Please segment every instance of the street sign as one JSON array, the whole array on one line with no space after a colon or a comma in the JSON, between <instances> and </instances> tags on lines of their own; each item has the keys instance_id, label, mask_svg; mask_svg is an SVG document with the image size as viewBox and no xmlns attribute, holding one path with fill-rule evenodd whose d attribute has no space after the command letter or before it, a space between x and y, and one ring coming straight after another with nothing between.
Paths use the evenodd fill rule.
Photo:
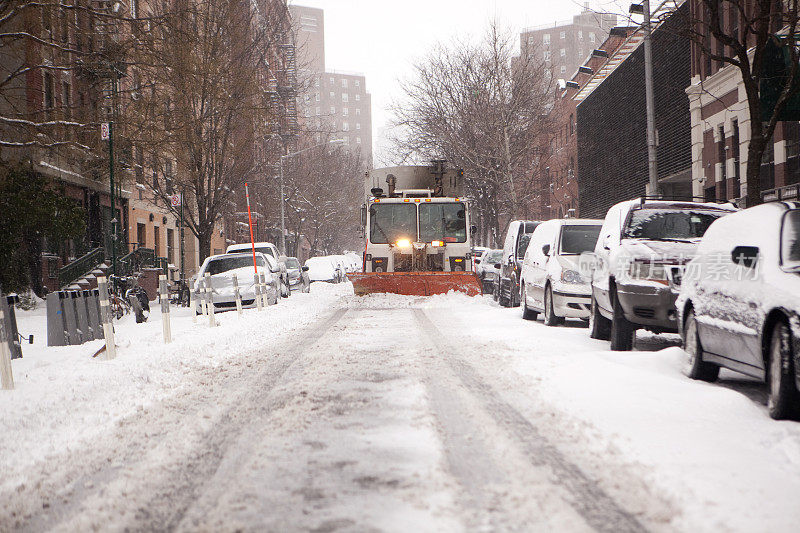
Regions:
<instances>
[{"instance_id":1,"label":"street sign","mask_svg":"<svg viewBox=\"0 0 800 533\"><path fill-rule=\"evenodd\" d=\"M102 140L106 141L110 139L110 123L106 122L102 123L101 124L101 140Z\"/></svg>"},{"instance_id":2,"label":"street sign","mask_svg":"<svg viewBox=\"0 0 800 533\"><path fill-rule=\"evenodd\" d=\"M170 198L172 207L180 207L182 204L182 200L181 195L182 194L178 193L173 195Z\"/></svg>"}]
</instances>

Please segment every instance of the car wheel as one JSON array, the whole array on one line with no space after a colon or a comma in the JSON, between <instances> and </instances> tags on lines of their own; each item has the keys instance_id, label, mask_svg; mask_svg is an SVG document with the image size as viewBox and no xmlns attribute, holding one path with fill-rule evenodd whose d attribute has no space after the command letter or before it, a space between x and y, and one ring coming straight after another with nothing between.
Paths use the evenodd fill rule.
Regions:
<instances>
[{"instance_id":1,"label":"car wheel","mask_svg":"<svg viewBox=\"0 0 800 533\"><path fill-rule=\"evenodd\" d=\"M551 285L550 287L549 283L546 287L544 297L544 324L548 326L555 326L563 323L564 319L555 315L553 308L553 298Z\"/></svg>"},{"instance_id":2,"label":"car wheel","mask_svg":"<svg viewBox=\"0 0 800 533\"><path fill-rule=\"evenodd\" d=\"M683 370L684 374L692 379L700 380L708 382L712 382L717 380L720 369L718 365L703 361L702 356L702 346L700 341L696 318L694 311L690 310L687 315L684 330L684 334L683 347L686 354Z\"/></svg>"},{"instance_id":3,"label":"car wheel","mask_svg":"<svg viewBox=\"0 0 800 533\"><path fill-rule=\"evenodd\" d=\"M522 318L526 320L535 320L539 314L532 310L527 306L526 287L523 282L522 289L521 303L522 311Z\"/></svg>"},{"instance_id":4,"label":"car wheel","mask_svg":"<svg viewBox=\"0 0 800 533\"><path fill-rule=\"evenodd\" d=\"M511 305L510 298L506 297L505 292L503 288L503 284L502 280L498 283L499 287L499 292L498 301L501 307L510 307ZM510 296L510 289L509 291L508 290Z\"/></svg>"},{"instance_id":5,"label":"car wheel","mask_svg":"<svg viewBox=\"0 0 800 533\"><path fill-rule=\"evenodd\" d=\"M624 317L624 313L615 293L613 296L613 311L610 336L611 346L611 350L616 351L631 351L635 343L636 326Z\"/></svg>"},{"instance_id":6,"label":"car wheel","mask_svg":"<svg viewBox=\"0 0 800 533\"><path fill-rule=\"evenodd\" d=\"M590 337L594 339L605 340L609 340L610 338L611 322L600 313L594 296L592 294L590 307L589 328Z\"/></svg>"},{"instance_id":7,"label":"car wheel","mask_svg":"<svg viewBox=\"0 0 800 533\"><path fill-rule=\"evenodd\" d=\"M794 409L797 396L794 380L793 357L792 346L789 329L786 323L779 320L773 327L770 339L767 378L769 391L768 402L768 410L772 419L784 419L789 417Z\"/></svg>"}]
</instances>

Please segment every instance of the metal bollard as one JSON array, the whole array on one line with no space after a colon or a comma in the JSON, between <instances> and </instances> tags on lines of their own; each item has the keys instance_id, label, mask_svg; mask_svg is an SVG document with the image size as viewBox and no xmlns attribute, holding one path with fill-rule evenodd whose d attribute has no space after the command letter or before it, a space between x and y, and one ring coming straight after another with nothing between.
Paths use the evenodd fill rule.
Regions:
<instances>
[{"instance_id":1,"label":"metal bollard","mask_svg":"<svg viewBox=\"0 0 800 533\"><path fill-rule=\"evenodd\" d=\"M161 300L162 324L163 335L165 343L171 343L171 338L170 309L169 304L169 297L167 285L167 280L165 275L159 275L159 289Z\"/></svg>"},{"instance_id":2,"label":"metal bollard","mask_svg":"<svg viewBox=\"0 0 800 533\"><path fill-rule=\"evenodd\" d=\"M258 311L261 311L263 308L263 304L261 296L260 276L258 274L254 274L254 282L255 298Z\"/></svg>"},{"instance_id":3,"label":"metal bollard","mask_svg":"<svg viewBox=\"0 0 800 533\"><path fill-rule=\"evenodd\" d=\"M196 310L197 302L197 298L196 293L193 287L189 292L189 307L191 310L192 322L195 323L197 322L197 308Z\"/></svg>"},{"instance_id":4,"label":"metal bollard","mask_svg":"<svg viewBox=\"0 0 800 533\"><path fill-rule=\"evenodd\" d=\"M0 308L0 382L4 390L12 390L14 386L11 363L11 352L9 344L9 335L5 323L5 314L1 306ZM1 293L0 297L4 297Z\"/></svg>"},{"instance_id":5,"label":"metal bollard","mask_svg":"<svg viewBox=\"0 0 800 533\"><path fill-rule=\"evenodd\" d=\"M200 301L201 311L201 315L204 319L207 318L207 294L205 289L206 285L205 279L201 279L199 283L198 290L198 296Z\"/></svg>"},{"instance_id":6,"label":"metal bollard","mask_svg":"<svg viewBox=\"0 0 800 533\"><path fill-rule=\"evenodd\" d=\"M209 327L216 327L215 314L215 308L213 302L213 295L211 283L211 278L209 273L205 273L205 288L207 301L206 305L208 314L209 322Z\"/></svg>"},{"instance_id":7,"label":"metal bollard","mask_svg":"<svg viewBox=\"0 0 800 533\"><path fill-rule=\"evenodd\" d=\"M114 334L109 298L107 279L103 276L98 277L98 288L100 300L101 318L104 334L106 344L105 359L110 360L116 357Z\"/></svg>"},{"instance_id":8,"label":"metal bollard","mask_svg":"<svg viewBox=\"0 0 800 533\"><path fill-rule=\"evenodd\" d=\"M236 274L232 274L233 281L234 293L237 311L238 315L241 316L242 314L242 307L241 296L239 287L238 282L238 278Z\"/></svg>"}]
</instances>

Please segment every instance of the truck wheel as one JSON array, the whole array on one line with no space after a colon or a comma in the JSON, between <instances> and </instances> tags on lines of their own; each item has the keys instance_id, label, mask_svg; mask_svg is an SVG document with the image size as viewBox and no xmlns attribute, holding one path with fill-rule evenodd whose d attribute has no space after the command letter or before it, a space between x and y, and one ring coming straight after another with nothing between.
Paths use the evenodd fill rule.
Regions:
<instances>
[{"instance_id":1,"label":"truck wheel","mask_svg":"<svg viewBox=\"0 0 800 533\"><path fill-rule=\"evenodd\" d=\"M544 301L544 324L548 326L555 326L563 323L564 319L555 315L553 308L553 300L552 289L550 285L547 285L545 290Z\"/></svg>"},{"instance_id":2,"label":"truck wheel","mask_svg":"<svg viewBox=\"0 0 800 533\"><path fill-rule=\"evenodd\" d=\"M534 320L538 317L538 313L532 310L527 306L526 289L523 283L522 288L521 304L522 310L522 318L526 320Z\"/></svg>"},{"instance_id":3,"label":"truck wheel","mask_svg":"<svg viewBox=\"0 0 800 533\"><path fill-rule=\"evenodd\" d=\"M637 327L624 317L624 313L617 297L616 294L613 294L613 312L610 336L611 346L611 350L616 351L630 351L633 349L635 336Z\"/></svg>"},{"instance_id":4,"label":"truck wheel","mask_svg":"<svg viewBox=\"0 0 800 533\"><path fill-rule=\"evenodd\" d=\"M694 311L690 310L687 316L684 328L684 337L683 344L684 350L687 354L683 370L685 375L693 379L709 382L713 382L717 380L720 370L719 366L702 360L702 350Z\"/></svg>"},{"instance_id":5,"label":"truck wheel","mask_svg":"<svg viewBox=\"0 0 800 533\"><path fill-rule=\"evenodd\" d=\"M493 283L492 286L492 295L495 302L499 302L499 283Z\"/></svg>"},{"instance_id":6,"label":"truck wheel","mask_svg":"<svg viewBox=\"0 0 800 533\"><path fill-rule=\"evenodd\" d=\"M794 381L793 354L789 328L785 322L779 320L773 327L771 334L768 357L767 378L769 391L768 402L768 409L772 419L784 419L790 416L797 400L797 392Z\"/></svg>"},{"instance_id":7,"label":"truck wheel","mask_svg":"<svg viewBox=\"0 0 800 533\"><path fill-rule=\"evenodd\" d=\"M591 299L589 323L590 338L602 340L609 340L610 338L611 322L600 313L594 296L592 295Z\"/></svg>"}]
</instances>

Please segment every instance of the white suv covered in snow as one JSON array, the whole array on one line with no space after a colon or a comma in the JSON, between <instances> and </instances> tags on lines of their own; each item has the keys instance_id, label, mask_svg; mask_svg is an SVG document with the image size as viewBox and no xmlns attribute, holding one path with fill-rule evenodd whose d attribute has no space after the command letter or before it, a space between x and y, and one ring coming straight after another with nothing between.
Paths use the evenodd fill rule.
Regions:
<instances>
[{"instance_id":1,"label":"white suv covered in snow","mask_svg":"<svg viewBox=\"0 0 800 533\"><path fill-rule=\"evenodd\" d=\"M590 318L590 336L597 339L611 339L611 350L632 350L637 329L643 328L657 333L678 331L677 311L675 306L678 290L673 281L680 276L684 265L693 258L700 240L710 225L719 218L737 211L733 205L638 199L617 204L608 211L594 252L591 271L592 288Z\"/></svg>"},{"instance_id":2,"label":"white suv covered in snow","mask_svg":"<svg viewBox=\"0 0 800 533\"><path fill-rule=\"evenodd\" d=\"M772 418L784 418L791 415L794 409L800 410L800 296L800 202L778 202L754 207L717 221L709 228L698 249L696 257L687 266L683 276L678 304L687 359L684 371L690 378L715 382L721 366L766 381L769 389L768 409Z\"/></svg>"}]
</instances>

